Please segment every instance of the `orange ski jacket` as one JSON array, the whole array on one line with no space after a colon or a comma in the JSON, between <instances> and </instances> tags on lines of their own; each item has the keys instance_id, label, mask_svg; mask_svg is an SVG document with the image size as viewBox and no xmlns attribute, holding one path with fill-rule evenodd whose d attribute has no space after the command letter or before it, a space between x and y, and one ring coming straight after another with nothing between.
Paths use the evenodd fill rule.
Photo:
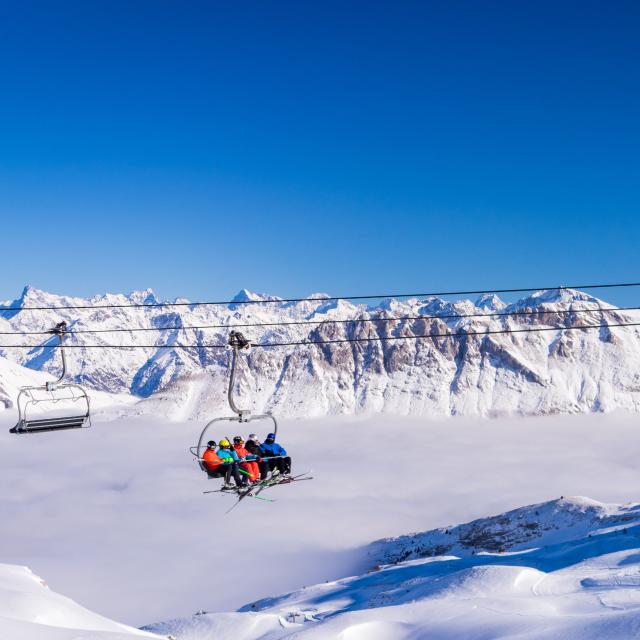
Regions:
<instances>
[{"instance_id":1,"label":"orange ski jacket","mask_svg":"<svg viewBox=\"0 0 640 640\"><path fill-rule=\"evenodd\" d=\"M203 459L204 463L208 470L212 471L216 471L223 463L222 459L220 458L214 450L210 449L206 449L203 455Z\"/></svg>"}]
</instances>

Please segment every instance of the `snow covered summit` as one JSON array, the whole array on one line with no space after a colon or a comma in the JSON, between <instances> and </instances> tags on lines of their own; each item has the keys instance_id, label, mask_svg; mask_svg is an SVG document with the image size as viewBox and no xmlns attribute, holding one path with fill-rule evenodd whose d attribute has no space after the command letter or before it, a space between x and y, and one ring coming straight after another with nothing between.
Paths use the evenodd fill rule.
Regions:
<instances>
[{"instance_id":1,"label":"snow covered summit","mask_svg":"<svg viewBox=\"0 0 640 640\"><path fill-rule=\"evenodd\" d=\"M297 344L276 348L250 350L238 377L240 394L252 400L255 410L270 410L284 416L306 417L333 414L380 413L438 416L461 415L481 416L600 412L622 408L636 413L640 408L640 329L636 326L580 330L585 325L630 324L638 320L638 312L619 310L587 293L571 290L538 291L509 305L493 294L471 300L449 301L441 298L386 300L374 306L326 299L326 294L318 294L298 302L284 302L274 296L242 290L229 305L161 307L104 307L159 302L152 290L82 298L58 296L28 286L16 300L4 304L24 310L0 312L0 332L42 331L65 319L71 331L114 329L113 333L80 333L70 336L69 364L74 378L94 390L129 394L140 400L137 413L161 412L176 419L201 419L225 409L225 388L230 355L225 347L231 326L244 325L241 329L253 343L335 342L321 345ZM43 337L4 335L3 344L33 344L31 349L0 348L0 356L24 367L58 373L60 364L56 350L41 348ZM35 306L90 306L86 309L28 310ZM121 345L122 349L99 349L100 345ZM515 334L482 334L507 329ZM462 337L447 337L455 333L470 333ZM518 332L529 329L545 329L530 333ZM357 322L334 323L347 318Z\"/></svg>"}]
</instances>

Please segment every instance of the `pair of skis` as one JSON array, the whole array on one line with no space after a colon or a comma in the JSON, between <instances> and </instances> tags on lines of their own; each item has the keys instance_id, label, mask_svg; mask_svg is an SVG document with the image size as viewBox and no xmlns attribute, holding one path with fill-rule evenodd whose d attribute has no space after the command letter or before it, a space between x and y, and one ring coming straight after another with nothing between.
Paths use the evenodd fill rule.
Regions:
<instances>
[{"instance_id":1,"label":"pair of skis","mask_svg":"<svg viewBox=\"0 0 640 640\"><path fill-rule=\"evenodd\" d=\"M237 507L242 500L246 497L251 497L256 499L263 500L270 502L274 502L274 500L258 496L264 490L276 486L304 480L310 480L313 478L307 474L312 472L305 472L294 476L286 476L284 477L276 476L248 488L245 491L239 492L239 496L237 502L225 513L227 514Z\"/></svg>"},{"instance_id":2,"label":"pair of skis","mask_svg":"<svg viewBox=\"0 0 640 640\"><path fill-rule=\"evenodd\" d=\"M306 472L293 476L287 475L283 476L279 474L275 477L270 478L258 483L256 492L250 497L257 497L259 493L268 488L275 486L286 484L303 480L309 480L313 479L309 474L312 472ZM254 488L257 485L253 485Z\"/></svg>"},{"instance_id":3,"label":"pair of skis","mask_svg":"<svg viewBox=\"0 0 640 640\"><path fill-rule=\"evenodd\" d=\"M214 493L234 494L238 496L236 503L225 513L231 512L244 498L248 497L269 502L275 502L275 500L259 496L260 493L266 489L276 486L304 480L311 480L310 472L305 472L294 476L282 476L278 475L252 485L246 488L239 487L230 489L226 488L215 490L204 491L203 494Z\"/></svg>"}]
</instances>

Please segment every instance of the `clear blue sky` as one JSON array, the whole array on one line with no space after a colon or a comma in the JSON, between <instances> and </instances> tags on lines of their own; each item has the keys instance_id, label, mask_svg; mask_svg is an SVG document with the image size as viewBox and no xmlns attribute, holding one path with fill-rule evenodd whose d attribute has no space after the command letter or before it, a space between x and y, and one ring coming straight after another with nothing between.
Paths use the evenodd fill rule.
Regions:
<instances>
[{"instance_id":1,"label":"clear blue sky","mask_svg":"<svg viewBox=\"0 0 640 640\"><path fill-rule=\"evenodd\" d=\"M57 2L24 0L0 5L0 213L2 221L2 299L14 296L26 282L53 291L80 295L153 287L161 297L225 298L243 287L292 297L322 290L336 294L640 280L640 2L364 2L164 1ZM640 291L602 295L623 303L640 302Z\"/></svg>"}]
</instances>

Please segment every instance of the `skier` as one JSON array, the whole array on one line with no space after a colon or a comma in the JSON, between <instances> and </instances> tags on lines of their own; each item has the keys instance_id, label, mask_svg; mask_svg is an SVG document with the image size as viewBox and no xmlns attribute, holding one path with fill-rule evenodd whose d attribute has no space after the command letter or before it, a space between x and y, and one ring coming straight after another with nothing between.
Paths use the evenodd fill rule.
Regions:
<instances>
[{"instance_id":1,"label":"skier","mask_svg":"<svg viewBox=\"0 0 640 640\"><path fill-rule=\"evenodd\" d=\"M260 442L256 434L250 434L245 444L245 447L249 453L257 457L257 464L259 468L261 480L265 480L267 477L270 470L269 462L261 459L267 455L267 454L263 452Z\"/></svg>"},{"instance_id":2,"label":"skier","mask_svg":"<svg viewBox=\"0 0 640 640\"><path fill-rule=\"evenodd\" d=\"M248 476L241 474L238 469L240 460L238 455L232 447L230 442L225 438L219 441L219 447L216 453L223 460L224 464L228 464L235 470L234 479L237 485L243 487L248 485ZM236 479L236 473L238 478ZM238 483L238 479L241 481Z\"/></svg>"},{"instance_id":3,"label":"skier","mask_svg":"<svg viewBox=\"0 0 640 640\"><path fill-rule=\"evenodd\" d=\"M242 480L240 473L238 471L237 463L220 452L216 452L216 441L210 440L207 444L207 448L203 455L203 461L209 476L215 478L224 478L224 484L225 488L232 488L233 486L230 481L232 475L237 486L241 486ZM219 443L221 445L228 440L223 440Z\"/></svg>"},{"instance_id":4,"label":"skier","mask_svg":"<svg viewBox=\"0 0 640 640\"><path fill-rule=\"evenodd\" d=\"M269 466L272 472L272 476L279 474L288 475L291 471L291 458L287 454L285 449L274 441L276 437L275 433L269 433L265 441L261 446L262 451L266 457L277 457L273 460L269 460Z\"/></svg>"},{"instance_id":5,"label":"skier","mask_svg":"<svg viewBox=\"0 0 640 640\"><path fill-rule=\"evenodd\" d=\"M238 435L234 437L233 441L234 443L233 448L238 456L245 461L241 463L242 468L250 473L249 480L252 482L256 482L260 477L260 472L257 460L260 459L259 456L251 454L245 447L245 443L242 437Z\"/></svg>"}]
</instances>

